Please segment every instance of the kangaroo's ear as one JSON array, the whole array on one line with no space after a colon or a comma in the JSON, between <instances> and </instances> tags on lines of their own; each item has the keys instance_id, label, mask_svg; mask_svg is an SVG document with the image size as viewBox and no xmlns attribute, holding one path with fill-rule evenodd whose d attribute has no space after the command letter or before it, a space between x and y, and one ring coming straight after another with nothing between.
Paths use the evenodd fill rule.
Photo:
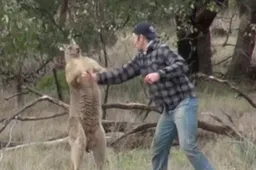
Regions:
<instances>
[{"instance_id":1,"label":"kangaroo's ear","mask_svg":"<svg viewBox=\"0 0 256 170\"><path fill-rule=\"evenodd\" d=\"M75 40L72 38L70 40L70 44L76 44Z\"/></svg>"},{"instance_id":2,"label":"kangaroo's ear","mask_svg":"<svg viewBox=\"0 0 256 170\"><path fill-rule=\"evenodd\" d=\"M59 44L58 47L60 51L65 51L66 47L67 49L67 44Z\"/></svg>"}]
</instances>

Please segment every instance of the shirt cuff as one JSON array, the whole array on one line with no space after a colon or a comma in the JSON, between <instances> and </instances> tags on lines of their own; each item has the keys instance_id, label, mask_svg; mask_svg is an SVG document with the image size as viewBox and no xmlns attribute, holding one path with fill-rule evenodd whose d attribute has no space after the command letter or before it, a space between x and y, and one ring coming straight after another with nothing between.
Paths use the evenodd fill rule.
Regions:
<instances>
[{"instance_id":1,"label":"shirt cuff","mask_svg":"<svg viewBox=\"0 0 256 170\"><path fill-rule=\"evenodd\" d=\"M97 83L99 84L103 84L104 82L104 78L103 80L104 76L102 74L104 73L99 73L95 76L97 76Z\"/></svg>"},{"instance_id":2,"label":"shirt cuff","mask_svg":"<svg viewBox=\"0 0 256 170\"><path fill-rule=\"evenodd\" d=\"M165 77L166 75L166 74L163 70L159 70L158 72L160 76L160 79Z\"/></svg>"}]
</instances>

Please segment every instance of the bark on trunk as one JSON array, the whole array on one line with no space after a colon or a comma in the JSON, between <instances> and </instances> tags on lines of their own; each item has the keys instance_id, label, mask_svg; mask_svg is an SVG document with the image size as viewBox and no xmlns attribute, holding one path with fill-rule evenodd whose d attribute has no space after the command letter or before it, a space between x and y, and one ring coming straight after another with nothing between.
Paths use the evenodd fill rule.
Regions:
<instances>
[{"instance_id":1,"label":"bark on trunk","mask_svg":"<svg viewBox=\"0 0 256 170\"><path fill-rule=\"evenodd\" d=\"M23 79L21 74L19 74L18 76L17 74L16 83L16 93L20 95L17 95L16 106L16 108L20 108L23 107L24 103L24 96L21 94L22 92Z\"/></svg>"},{"instance_id":2,"label":"bark on trunk","mask_svg":"<svg viewBox=\"0 0 256 170\"><path fill-rule=\"evenodd\" d=\"M240 11L240 17L241 19L239 29L238 36L232 60L229 66L226 76L227 79L238 80L243 78L248 75L246 74L248 73L253 51L255 44L255 31L253 26L251 25L256 23L256 10L255 5L250 5L241 4Z\"/></svg>"},{"instance_id":3,"label":"bark on trunk","mask_svg":"<svg viewBox=\"0 0 256 170\"><path fill-rule=\"evenodd\" d=\"M205 74L210 75L212 74L212 65L211 58L212 54L211 45L211 37L209 29L206 31L208 32L203 35L199 37L198 36L197 43L197 52L199 63L199 71Z\"/></svg>"}]
</instances>

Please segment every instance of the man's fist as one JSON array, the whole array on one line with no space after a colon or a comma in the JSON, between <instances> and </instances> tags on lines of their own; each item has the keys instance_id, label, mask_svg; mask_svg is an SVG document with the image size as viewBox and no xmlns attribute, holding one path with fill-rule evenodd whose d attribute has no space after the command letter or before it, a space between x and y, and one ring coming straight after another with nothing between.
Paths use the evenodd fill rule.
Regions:
<instances>
[{"instance_id":1,"label":"man's fist","mask_svg":"<svg viewBox=\"0 0 256 170\"><path fill-rule=\"evenodd\" d=\"M144 78L144 82L150 84L152 84L158 81L159 81L160 77L159 73L150 73Z\"/></svg>"}]
</instances>

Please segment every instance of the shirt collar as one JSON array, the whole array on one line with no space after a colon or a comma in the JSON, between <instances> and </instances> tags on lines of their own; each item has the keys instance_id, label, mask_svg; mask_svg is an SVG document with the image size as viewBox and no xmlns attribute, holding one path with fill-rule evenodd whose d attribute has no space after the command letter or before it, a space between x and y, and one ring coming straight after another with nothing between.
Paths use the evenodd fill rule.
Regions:
<instances>
[{"instance_id":1,"label":"shirt collar","mask_svg":"<svg viewBox=\"0 0 256 170\"><path fill-rule=\"evenodd\" d=\"M149 51L154 49L157 45L159 41L157 40L150 40L148 43L146 48L143 52L143 54L147 54Z\"/></svg>"}]
</instances>

